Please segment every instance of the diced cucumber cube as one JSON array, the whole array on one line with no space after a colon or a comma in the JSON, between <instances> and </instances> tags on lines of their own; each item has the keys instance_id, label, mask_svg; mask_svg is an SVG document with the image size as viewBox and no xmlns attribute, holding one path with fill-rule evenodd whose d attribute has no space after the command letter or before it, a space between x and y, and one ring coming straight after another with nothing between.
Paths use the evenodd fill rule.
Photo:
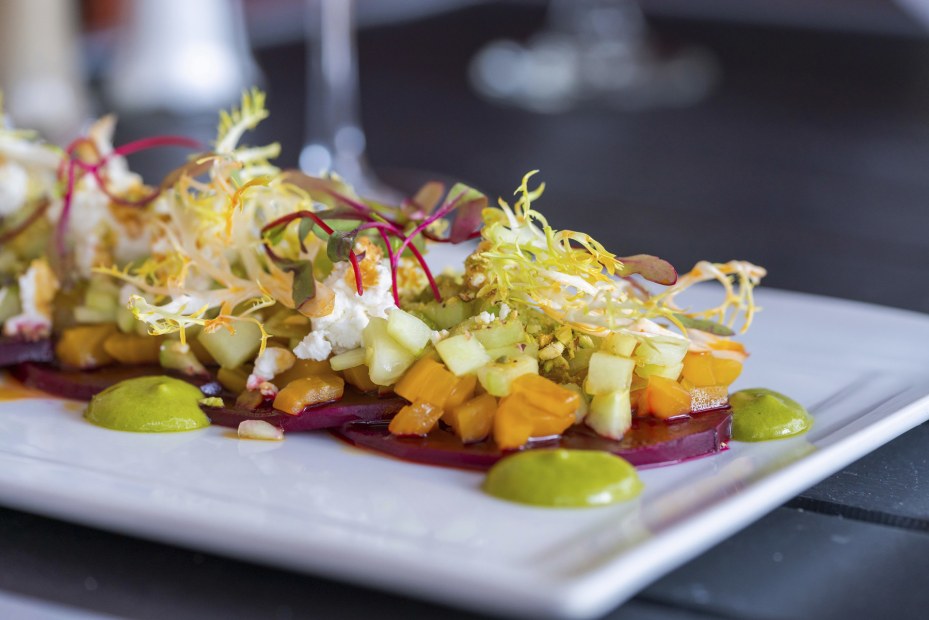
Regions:
<instances>
[{"instance_id":1,"label":"diced cucumber cube","mask_svg":"<svg viewBox=\"0 0 929 620\"><path fill-rule=\"evenodd\" d=\"M205 368L191 350L190 346L175 340L170 340L162 343L160 347L159 356L159 363L163 368L171 370L176 370L188 376L200 375L204 375L208 374Z\"/></svg>"},{"instance_id":2,"label":"diced cucumber cube","mask_svg":"<svg viewBox=\"0 0 929 620\"><path fill-rule=\"evenodd\" d=\"M478 380L484 389L493 396L500 397L509 396L512 382L520 376L528 374L538 374L538 361L533 357L526 355L517 355L503 361L492 362L482 367L477 370Z\"/></svg>"},{"instance_id":3,"label":"diced cucumber cube","mask_svg":"<svg viewBox=\"0 0 929 620\"><path fill-rule=\"evenodd\" d=\"M130 309L124 306L119 306L116 312L115 320L120 332L129 334L136 332L136 326L137 320Z\"/></svg>"},{"instance_id":4,"label":"diced cucumber cube","mask_svg":"<svg viewBox=\"0 0 929 620\"><path fill-rule=\"evenodd\" d=\"M642 364L649 365L674 366L682 361L689 347L689 343L686 339L674 336L649 336L641 338L634 352L633 357Z\"/></svg>"},{"instance_id":5,"label":"diced cucumber cube","mask_svg":"<svg viewBox=\"0 0 929 620\"><path fill-rule=\"evenodd\" d=\"M425 348L430 341L432 330L427 324L418 318L400 309L396 308L390 311L387 321L387 331L392 337L414 355L419 355Z\"/></svg>"},{"instance_id":6,"label":"diced cucumber cube","mask_svg":"<svg viewBox=\"0 0 929 620\"><path fill-rule=\"evenodd\" d=\"M115 308L110 311L104 311L96 308L85 306L78 306L73 309L73 314L76 321L81 324L96 324L111 323L115 321L116 315Z\"/></svg>"},{"instance_id":7,"label":"diced cucumber cube","mask_svg":"<svg viewBox=\"0 0 929 620\"><path fill-rule=\"evenodd\" d=\"M366 357L366 351L364 346L332 357L329 361L331 367L333 371L340 371L364 365Z\"/></svg>"},{"instance_id":8,"label":"diced cucumber cube","mask_svg":"<svg viewBox=\"0 0 929 620\"><path fill-rule=\"evenodd\" d=\"M208 334L205 330L197 336L198 340L214 359L224 368L235 368L255 357L261 343L261 330L257 324L249 321L236 321L233 326L235 331L232 333L223 327Z\"/></svg>"},{"instance_id":9,"label":"diced cucumber cube","mask_svg":"<svg viewBox=\"0 0 929 620\"><path fill-rule=\"evenodd\" d=\"M612 332L603 341L601 345L601 350L611 354L623 357L631 357L635 348L638 343L637 339L632 334L617 332Z\"/></svg>"},{"instance_id":10,"label":"diced cucumber cube","mask_svg":"<svg viewBox=\"0 0 929 620\"><path fill-rule=\"evenodd\" d=\"M525 340L525 330L522 324L519 320L514 318L506 321L495 321L489 324L481 326L475 326L471 328L472 333L486 349L493 349L521 343Z\"/></svg>"},{"instance_id":11,"label":"diced cucumber cube","mask_svg":"<svg viewBox=\"0 0 929 620\"><path fill-rule=\"evenodd\" d=\"M628 390L631 384L635 363L632 359L609 354L598 350L592 354L590 358L588 374L584 387L586 392L591 395L604 394L616 391Z\"/></svg>"},{"instance_id":12,"label":"diced cucumber cube","mask_svg":"<svg viewBox=\"0 0 929 620\"><path fill-rule=\"evenodd\" d=\"M621 390L594 395L590 404L590 410L584 422L599 435L613 439L620 439L631 426L631 409L630 394L628 390Z\"/></svg>"},{"instance_id":13,"label":"diced cucumber cube","mask_svg":"<svg viewBox=\"0 0 929 620\"><path fill-rule=\"evenodd\" d=\"M673 380L677 380L680 376L683 368L683 363L678 363L670 366L666 366L657 364L647 364L636 368L635 374L644 379L649 377L655 375Z\"/></svg>"},{"instance_id":14,"label":"diced cucumber cube","mask_svg":"<svg viewBox=\"0 0 929 620\"><path fill-rule=\"evenodd\" d=\"M457 377L474 372L491 361L491 359L484 348L474 336L470 334L455 335L440 341L436 344L436 349L443 362Z\"/></svg>"},{"instance_id":15,"label":"diced cucumber cube","mask_svg":"<svg viewBox=\"0 0 929 620\"><path fill-rule=\"evenodd\" d=\"M435 302L431 302L423 305L422 311L427 317L431 318L438 329L450 329L473 315L474 302L465 302L457 297L452 297L441 303Z\"/></svg>"},{"instance_id":16,"label":"diced cucumber cube","mask_svg":"<svg viewBox=\"0 0 929 620\"><path fill-rule=\"evenodd\" d=\"M0 288L0 324L21 312L21 305L18 288L13 286Z\"/></svg>"},{"instance_id":17,"label":"diced cucumber cube","mask_svg":"<svg viewBox=\"0 0 929 620\"><path fill-rule=\"evenodd\" d=\"M381 386L388 386L394 384L412 364L415 360L415 356L388 334L386 319L376 317L371 319L363 332L365 355L364 363L368 366L370 379L374 383Z\"/></svg>"}]
</instances>

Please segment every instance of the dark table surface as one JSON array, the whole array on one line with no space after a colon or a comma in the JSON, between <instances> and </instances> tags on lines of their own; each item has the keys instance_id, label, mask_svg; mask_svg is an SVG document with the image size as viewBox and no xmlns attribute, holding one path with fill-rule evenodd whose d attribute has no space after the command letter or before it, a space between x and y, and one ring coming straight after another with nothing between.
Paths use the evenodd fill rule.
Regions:
<instances>
[{"instance_id":1,"label":"dark table surface","mask_svg":"<svg viewBox=\"0 0 929 620\"><path fill-rule=\"evenodd\" d=\"M468 86L464 67L481 44L496 37L525 37L543 24L543 13L536 7L492 4L420 21L363 31L360 38L364 116L371 162L379 169L426 169L462 178L494 194L509 194L527 169L540 168L549 188L541 205L555 225L596 231L607 246L628 254L658 251L682 268L699 259L745 258L769 267L768 285L924 311L929 310L929 243L925 241L929 211L929 41L659 19L653 25L664 38L702 43L716 53L723 71L719 89L705 102L684 109L619 112L594 106L551 117L498 107L476 97ZM658 619L759 618L924 618L929 600L929 426L922 425L810 489L741 532L649 586L607 617ZM311 577L118 535L0 508L0 593L57 603L71 609L139 618L327 618L331 617L478 618L471 614ZM302 139L302 46L284 43L256 52L267 78L272 116L262 134L282 141L284 164L294 164ZM131 118L122 130L126 138L166 120L147 119L134 129Z\"/></svg>"}]
</instances>

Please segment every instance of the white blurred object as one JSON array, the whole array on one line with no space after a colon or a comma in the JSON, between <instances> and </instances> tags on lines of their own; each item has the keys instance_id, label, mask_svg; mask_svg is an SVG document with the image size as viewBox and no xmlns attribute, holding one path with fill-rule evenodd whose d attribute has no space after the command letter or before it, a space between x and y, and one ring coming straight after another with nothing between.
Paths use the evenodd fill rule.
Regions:
<instances>
[{"instance_id":1,"label":"white blurred object","mask_svg":"<svg viewBox=\"0 0 929 620\"><path fill-rule=\"evenodd\" d=\"M493 41L479 51L472 61L470 69L471 81L476 90L488 98L540 112L561 112L586 101L601 102L621 108L632 109L691 105L703 99L717 82L718 68L714 57L706 50L694 47L663 51L653 39L639 7L632 0L551 0L547 29L538 33L525 45L508 40Z\"/></svg>"},{"instance_id":2,"label":"white blurred object","mask_svg":"<svg viewBox=\"0 0 929 620\"><path fill-rule=\"evenodd\" d=\"M8 1L0 2L0 90L4 95L4 109L17 126L38 130L47 138L56 142L63 142L75 136L88 115L88 101L77 39L78 29L76 3L48 0Z\"/></svg>"},{"instance_id":3,"label":"white blurred object","mask_svg":"<svg viewBox=\"0 0 929 620\"><path fill-rule=\"evenodd\" d=\"M306 91L307 95L305 137L299 160L300 168L308 174L316 175L332 172L346 180L361 196L389 203L397 203L402 198L399 193L383 184L371 170L365 157L366 139L361 123L359 109L359 84L357 54L355 36L355 0L305 0L306 19L307 61Z\"/></svg>"},{"instance_id":4,"label":"white blurred object","mask_svg":"<svg viewBox=\"0 0 929 620\"><path fill-rule=\"evenodd\" d=\"M236 100L242 91L254 84L258 76L257 66L251 55L244 26L241 0L136 0L127 4L111 65L105 83L105 90L110 104L119 111L139 112L162 110L178 113L213 110Z\"/></svg>"}]
</instances>

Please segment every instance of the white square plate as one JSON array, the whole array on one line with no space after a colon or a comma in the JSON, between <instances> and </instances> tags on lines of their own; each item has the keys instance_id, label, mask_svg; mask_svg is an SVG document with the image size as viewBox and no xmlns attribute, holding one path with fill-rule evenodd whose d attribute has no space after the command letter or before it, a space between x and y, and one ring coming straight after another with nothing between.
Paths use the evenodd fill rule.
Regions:
<instances>
[{"instance_id":1,"label":"white square plate","mask_svg":"<svg viewBox=\"0 0 929 620\"><path fill-rule=\"evenodd\" d=\"M794 495L929 417L929 318L908 312L785 292L760 290L758 299L765 309L745 341L752 355L736 387L763 386L785 392L809 407L816 424L806 436L761 444L734 444L723 454L640 473L647 488L637 501L606 508L579 510L539 509L501 502L480 493L481 474L407 463L353 449L324 433L290 435L280 444L240 441L227 429L215 427L183 434L141 435L104 430L82 421L78 404L48 398L0 402L0 503L90 525L396 591L474 609L539 617L588 617L608 611L654 579L746 525ZM715 292L700 288L698 298Z\"/></svg>"}]
</instances>

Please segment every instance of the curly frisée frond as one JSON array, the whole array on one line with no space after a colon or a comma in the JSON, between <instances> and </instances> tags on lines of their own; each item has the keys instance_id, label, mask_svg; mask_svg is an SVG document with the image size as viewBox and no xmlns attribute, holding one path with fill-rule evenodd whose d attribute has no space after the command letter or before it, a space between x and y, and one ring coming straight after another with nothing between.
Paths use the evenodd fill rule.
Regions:
<instances>
[{"instance_id":1,"label":"curly fris\u00e9e frond","mask_svg":"<svg viewBox=\"0 0 929 620\"><path fill-rule=\"evenodd\" d=\"M230 112L220 111L220 120L217 132L216 153L227 154L232 152L245 132L254 129L260 122L268 117L269 113L265 106L266 94L254 86L251 90L243 93L240 108L233 108Z\"/></svg>"}]
</instances>

